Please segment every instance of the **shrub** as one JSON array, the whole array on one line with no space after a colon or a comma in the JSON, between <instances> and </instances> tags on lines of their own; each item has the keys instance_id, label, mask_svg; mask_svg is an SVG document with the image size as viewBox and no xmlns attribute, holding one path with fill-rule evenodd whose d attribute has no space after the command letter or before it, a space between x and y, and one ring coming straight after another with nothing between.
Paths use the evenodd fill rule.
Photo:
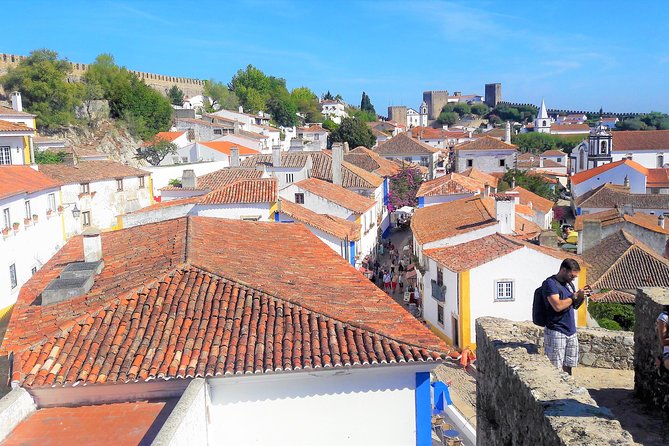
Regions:
<instances>
[{"instance_id":1,"label":"shrub","mask_svg":"<svg viewBox=\"0 0 669 446\"><path fill-rule=\"evenodd\" d=\"M601 302L591 302L588 307L590 313L602 327L607 328L603 324L615 323L619 327L618 330L623 330L630 331L634 329L635 320L634 311L634 306L630 304L611 303Z\"/></svg>"},{"instance_id":2,"label":"shrub","mask_svg":"<svg viewBox=\"0 0 669 446\"><path fill-rule=\"evenodd\" d=\"M616 331L622 330L621 326L616 322L610 319L605 318L603 319L598 320L598 322L601 328L604 328L610 330L618 330Z\"/></svg>"}]
</instances>

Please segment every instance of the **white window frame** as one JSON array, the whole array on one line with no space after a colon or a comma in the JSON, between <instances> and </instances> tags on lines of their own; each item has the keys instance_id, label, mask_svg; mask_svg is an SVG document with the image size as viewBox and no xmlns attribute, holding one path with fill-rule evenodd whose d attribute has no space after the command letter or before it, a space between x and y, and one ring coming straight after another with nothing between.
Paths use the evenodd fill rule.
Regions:
<instances>
[{"instance_id":1,"label":"white window frame","mask_svg":"<svg viewBox=\"0 0 669 446\"><path fill-rule=\"evenodd\" d=\"M11 289L15 289L18 285L17 275L16 270L16 264L14 263L9 266L10 282Z\"/></svg>"},{"instance_id":2,"label":"white window frame","mask_svg":"<svg viewBox=\"0 0 669 446\"><path fill-rule=\"evenodd\" d=\"M25 200L24 204L25 210L26 215L25 218L30 219L32 219L32 215L31 208L30 200Z\"/></svg>"},{"instance_id":3,"label":"white window frame","mask_svg":"<svg viewBox=\"0 0 669 446\"><path fill-rule=\"evenodd\" d=\"M139 188L141 189L145 188L145 178L144 176L140 176L138 177L139 181Z\"/></svg>"},{"instance_id":4,"label":"white window frame","mask_svg":"<svg viewBox=\"0 0 669 446\"><path fill-rule=\"evenodd\" d=\"M10 208L8 207L3 210L3 212L4 224L6 228L11 228L12 226Z\"/></svg>"},{"instance_id":5,"label":"white window frame","mask_svg":"<svg viewBox=\"0 0 669 446\"><path fill-rule=\"evenodd\" d=\"M80 193L83 194L90 194L90 183L80 183Z\"/></svg>"},{"instance_id":6,"label":"white window frame","mask_svg":"<svg viewBox=\"0 0 669 446\"><path fill-rule=\"evenodd\" d=\"M48 194L48 205L50 210L52 211L56 211L56 206L55 193L52 193Z\"/></svg>"},{"instance_id":7,"label":"white window frame","mask_svg":"<svg viewBox=\"0 0 669 446\"><path fill-rule=\"evenodd\" d=\"M515 299L514 293L515 289L515 284L513 279L501 279L495 281L494 296L494 300L497 302L505 302L514 301Z\"/></svg>"},{"instance_id":8,"label":"white window frame","mask_svg":"<svg viewBox=\"0 0 669 446\"><path fill-rule=\"evenodd\" d=\"M85 227L91 226L91 212L89 211L84 211L81 213L82 221L82 225Z\"/></svg>"},{"instance_id":9,"label":"white window frame","mask_svg":"<svg viewBox=\"0 0 669 446\"><path fill-rule=\"evenodd\" d=\"M11 165L12 163L11 148L10 146L0 146L0 165Z\"/></svg>"},{"instance_id":10,"label":"white window frame","mask_svg":"<svg viewBox=\"0 0 669 446\"><path fill-rule=\"evenodd\" d=\"M294 174L292 173L286 173L286 183L293 183L294 181Z\"/></svg>"},{"instance_id":11,"label":"white window frame","mask_svg":"<svg viewBox=\"0 0 669 446\"><path fill-rule=\"evenodd\" d=\"M123 178L117 178L116 180L117 192L122 192L124 189Z\"/></svg>"},{"instance_id":12,"label":"white window frame","mask_svg":"<svg viewBox=\"0 0 669 446\"><path fill-rule=\"evenodd\" d=\"M304 193L295 193L295 203L298 204L304 204Z\"/></svg>"},{"instance_id":13,"label":"white window frame","mask_svg":"<svg viewBox=\"0 0 669 446\"><path fill-rule=\"evenodd\" d=\"M445 318L444 305L438 302L437 307L436 320L437 324L438 324L443 327ZM439 321L439 317L441 313L441 321Z\"/></svg>"}]
</instances>

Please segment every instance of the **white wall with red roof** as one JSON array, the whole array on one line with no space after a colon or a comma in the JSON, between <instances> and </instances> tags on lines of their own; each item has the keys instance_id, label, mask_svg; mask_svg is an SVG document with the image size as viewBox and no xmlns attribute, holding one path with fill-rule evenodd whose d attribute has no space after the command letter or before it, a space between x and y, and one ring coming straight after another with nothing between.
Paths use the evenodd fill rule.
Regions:
<instances>
[{"instance_id":1,"label":"white wall with red roof","mask_svg":"<svg viewBox=\"0 0 669 446\"><path fill-rule=\"evenodd\" d=\"M626 176L629 178L630 190L633 193L646 194L646 175L643 173L626 164L621 164L576 184L572 182L571 189L573 197L580 196L604 184L609 183L623 185Z\"/></svg>"}]
</instances>

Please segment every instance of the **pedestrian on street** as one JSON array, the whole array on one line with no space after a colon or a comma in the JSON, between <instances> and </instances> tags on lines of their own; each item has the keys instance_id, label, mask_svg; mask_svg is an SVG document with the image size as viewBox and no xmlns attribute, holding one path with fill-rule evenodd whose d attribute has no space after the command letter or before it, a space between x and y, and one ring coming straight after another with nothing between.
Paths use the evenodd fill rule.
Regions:
<instances>
[{"instance_id":1,"label":"pedestrian on street","mask_svg":"<svg viewBox=\"0 0 669 446\"><path fill-rule=\"evenodd\" d=\"M389 272L385 272L384 277L384 289L387 293L388 292L390 291L391 283L391 276Z\"/></svg>"},{"instance_id":2,"label":"pedestrian on street","mask_svg":"<svg viewBox=\"0 0 669 446\"><path fill-rule=\"evenodd\" d=\"M399 273L398 283L400 291L401 294L403 292L404 280L404 273L402 272ZM401 268L401 265L400 266Z\"/></svg>"},{"instance_id":3,"label":"pedestrian on street","mask_svg":"<svg viewBox=\"0 0 669 446\"><path fill-rule=\"evenodd\" d=\"M392 290L393 294L395 294L397 286L397 283L398 277L396 272L393 272L391 278L391 282Z\"/></svg>"}]
</instances>

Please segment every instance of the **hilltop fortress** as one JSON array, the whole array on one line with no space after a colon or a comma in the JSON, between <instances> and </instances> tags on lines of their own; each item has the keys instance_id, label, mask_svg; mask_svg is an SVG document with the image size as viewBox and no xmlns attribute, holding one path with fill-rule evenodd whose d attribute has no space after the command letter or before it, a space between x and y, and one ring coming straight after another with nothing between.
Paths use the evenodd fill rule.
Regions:
<instances>
[{"instance_id":1,"label":"hilltop fortress","mask_svg":"<svg viewBox=\"0 0 669 446\"><path fill-rule=\"evenodd\" d=\"M191 97L203 93L204 81L199 79L172 76L129 70L148 85L160 92L164 95L174 84L183 91L185 96ZM0 76L5 74L9 68L17 66L20 61L26 59L26 56L0 53ZM72 69L70 76L70 80L74 82L79 81L88 67L89 64L70 62ZM0 93L3 93L1 85L0 87Z\"/></svg>"}]
</instances>

